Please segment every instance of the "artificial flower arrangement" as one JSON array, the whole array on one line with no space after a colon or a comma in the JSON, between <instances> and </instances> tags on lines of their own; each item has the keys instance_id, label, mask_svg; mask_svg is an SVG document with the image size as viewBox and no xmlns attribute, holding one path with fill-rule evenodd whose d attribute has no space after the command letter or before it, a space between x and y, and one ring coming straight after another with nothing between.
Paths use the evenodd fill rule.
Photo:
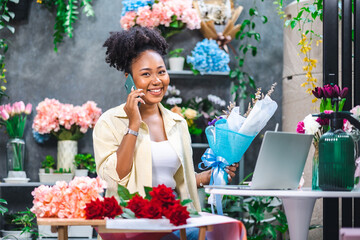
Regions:
<instances>
[{"instance_id":1,"label":"artificial flower arrangement","mask_svg":"<svg viewBox=\"0 0 360 240\"><path fill-rule=\"evenodd\" d=\"M52 217L59 218L72 218L95 219L113 218L117 217L126 218L140 218L159 219L165 217L169 219L171 223L177 226L186 224L186 220L190 217L190 213L184 205L190 203L192 200L183 200L185 201L176 200L172 189L162 185L155 187L145 187L146 195L145 199L137 193L132 194L124 187L119 185L119 193L120 203L113 197L103 197L99 194L103 193L107 183L98 177L97 178L81 177L76 177L69 183L60 180L53 186L48 186L42 185L34 189L32 193L34 197L32 211L37 217L44 218L48 218Z\"/></svg>"},{"instance_id":2,"label":"artificial flower arrangement","mask_svg":"<svg viewBox=\"0 0 360 240\"><path fill-rule=\"evenodd\" d=\"M23 101L19 101L12 104L1 105L0 108L0 125L4 125L8 134L10 138L22 138L24 133L25 126L27 117L27 115L31 114L32 110L32 106L29 102L25 107L25 105Z\"/></svg>"},{"instance_id":3,"label":"artificial flower arrangement","mask_svg":"<svg viewBox=\"0 0 360 240\"><path fill-rule=\"evenodd\" d=\"M319 159L319 141L322 135L329 130L329 119L322 119L319 117L313 117L311 113L305 117L303 121L298 122L296 132L302 134L313 134L313 143L315 150L313 159L312 174L312 189L319 189L318 169ZM340 89L338 85L332 85L328 84L323 87L316 87L312 92L316 99L321 99L320 108L320 112L329 113L336 111L336 107L338 107L338 111L342 111L345 102L348 89L347 87ZM337 103L333 100L338 99ZM348 120L344 119L344 123Z\"/></svg>"},{"instance_id":4,"label":"artificial flower arrangement","mask_svg":"<svg viewBox=\"0 0 360 240\"><path fill-rule=\"evenodd\" d=\"M221 49L215 40L210 40L205 38L205 39L197 43L195 47L191 53L193 55L187 57L187 63L191 64L191 67L195 75L199 73L202 74L212 72L229 72L230 70L229 66L230 58L228 53Z\"/></svg>"},{"instance_id":5,"label":"artificial flower arrangement","mask_svg":"<svg viewBox=\"0 0 360 240\"><path fill-rule=\"evenodd\" d=\"M128 0L123 2L123 10L120 22L123 29L128 29L134 26L150 27L151 28L157 27L165 38L172 36L174 34L179 32L185 28L192 29L199 29L201 20L196 10L192 6L192 0L184 0L180 1L174 0L142 0L134 1Z\"/></svg>"},{"instance_id":6,"label":"artificial flower arrangement","mask_svg":"<svg viewBox=\"0 0 360 240\"><path fill-rule=\"evenodd\" d=\"M235 106L235 104L230 104L227 111L224 111L225 114L211 121L205 131L210 148L207 149L201 158L202 161L199 165L199 169L204 170L210 168L212 169L210 185L226 185L228 182L228 173L224 170L226 166L239 162L247 149L256 136L265 126L277 109L277 103L271 99L271 95L277 83L274 83L266 95L262 95L260 87L255 94L255 97L249 105L247 112L242 116L240 112L240 108ZM207 202L211 205L214 214L214 210L213 206L216 205L218 214L222 214L222 196L211 194Z\"/></svg>"},{"instance_id":7,"label":"artificial flower arrangement","mask_svg":"<svg viewBox=\"0 0 360 240\"><path fill-rule=\"evenodd\" d=\"M80 140L90 127L92 129L102 113L101 109L97 107L95 102L89 101L81 106L75 106L71 104L64 104L55 99L50 99L46 98L44 101L40 102L36 108L37 114L34 119L33 126L35 140L37 138L40 142L50 134L54 136L59 140Z\"/></svg>"}]
</instances>

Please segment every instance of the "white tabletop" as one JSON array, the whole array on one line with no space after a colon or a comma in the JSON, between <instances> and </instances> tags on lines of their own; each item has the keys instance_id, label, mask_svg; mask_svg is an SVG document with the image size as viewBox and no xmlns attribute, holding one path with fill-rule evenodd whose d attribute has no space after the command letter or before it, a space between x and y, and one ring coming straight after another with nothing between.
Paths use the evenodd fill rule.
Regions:
<instances>
[{"instance_id":1,"label":"white tabletop","mask_svg":"<svg viewBox=\"0 0 360 240\"><path fill-rule=\"evenodd\" d=\"M303 197L310 198L308 197L319 198L323 198L354 197L360 197L360 191L359 189L351 191L327 191L313 190L310 188L305 188L294 190L262 190L244 189L240 189L236 188L236 185L217 186L213 186L205 185L205 192L211 194L211 193L216 194L228 195L249 196L265 196L288 197L297 197L301 198Z\"/></svg>"}]
</instances>

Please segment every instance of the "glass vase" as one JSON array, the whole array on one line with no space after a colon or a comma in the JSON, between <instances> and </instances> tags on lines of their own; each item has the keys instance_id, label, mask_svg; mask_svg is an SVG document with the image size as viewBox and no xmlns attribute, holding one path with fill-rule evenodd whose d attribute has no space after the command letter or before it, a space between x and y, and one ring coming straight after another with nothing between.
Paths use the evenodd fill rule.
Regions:
<instances>
[{"instance_id":1,"label":"glass vase","mask_svg":"<svg viewBox=\"0 0 360 240\"><path fill-rule=\"evenodd\" d=\"M23 139L19 138L11 138L7 143L7 168L8 172L13 171L24 171L24 167L25 147L25 142Z\"/></svg>"},{"instance_id":2,"label":"glass vase","mask_svg":"<svg viewBox=\"0 0 360 240\"><path fill-rule=\"evenodd\" d=\"M312 190L320 190L319 185L319 148L318 143L314 143L315 150L312 163Z\"/></svg>"}]
</instances>

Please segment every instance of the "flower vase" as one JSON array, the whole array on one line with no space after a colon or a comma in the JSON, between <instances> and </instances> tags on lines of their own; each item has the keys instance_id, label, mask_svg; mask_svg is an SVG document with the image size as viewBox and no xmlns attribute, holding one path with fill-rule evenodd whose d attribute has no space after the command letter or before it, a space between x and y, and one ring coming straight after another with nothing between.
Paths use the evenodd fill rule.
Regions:
<instances>
[{"instance_id":1,"label":"flower vase","mask_svg":"<svg viewBox=\"0 0 360 240\"><path fill-rule=\"evenodd\" d=\"M312 190L320 190L319 185L319 150L318 143L314 143L315 150L313 158L312 167Z\"/></svg>"},{"instance_id":2,"label":"flower vase","mask_svg":"<svg viewBox=\"0 0 360 240\"><path fill-rule=\"evenodd\" d=\"M183 57L173 57L169 58L169 60L170 70L175 71L182 71L184 66L185 58Z\"/></svg>"},{"instance_id":3,"label":"flower vase","mask_svg":"<svg viewBox=\"0 0 360 240\"><path fill-rule=\"evenodd\" d=\"M57 167L58 171L61 167L64 170L68 171L70 169L73 174L76 168L74 164L74 160L75 156L78 152L78 142L74 140L60 140L62 141L58 141L57 152Z\"/></svg>"},{"instance_id":4,"label":"flower vase","mask_svg":"<svg viewBox=\"0 0 360 240\"><path fill-rule=\"evenodd\" d=\"M11 138L7 143L7 168L8 172L15 172L24 171L24 164L25 146L25 142L23 139L19 138Z\"/></svg>"}]
</instances>

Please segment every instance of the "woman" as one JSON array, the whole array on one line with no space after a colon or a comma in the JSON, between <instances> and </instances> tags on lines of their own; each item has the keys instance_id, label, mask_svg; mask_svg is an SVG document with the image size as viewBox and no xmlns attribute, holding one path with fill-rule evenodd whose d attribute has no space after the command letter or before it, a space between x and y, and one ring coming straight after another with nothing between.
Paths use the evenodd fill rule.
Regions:
<instances>
[{"instance_id":1,"label":"woman","mask_svg":"<svg viewBox=\"0 0 360 240\"><path fill-rule=\"evenodd\" d=\"M144 196L144 186L155 186L163 184L174 189L181 199L193 199L193 208L200 212L200 205L196 188L209 183L211 174L210 170L195 175L193 164L191 142L186 121L180 116L164 108L160 103L168 87L170 81L163 58L168 46L165 40L156 30L138 27L125 31L112 33L103 45L107 48L106 55L106 62L117 69L124 72L126 77L132 75L136 88L128 95L126 103L105 112L98 121L94 129L93 136L97 173L108 183L107 196L117 196L117 184L127 187L130 193L137 192ZM235 176L236 166L230 166L225 170L229 173L230 179Z\"/></svg>"}]
</instances>

